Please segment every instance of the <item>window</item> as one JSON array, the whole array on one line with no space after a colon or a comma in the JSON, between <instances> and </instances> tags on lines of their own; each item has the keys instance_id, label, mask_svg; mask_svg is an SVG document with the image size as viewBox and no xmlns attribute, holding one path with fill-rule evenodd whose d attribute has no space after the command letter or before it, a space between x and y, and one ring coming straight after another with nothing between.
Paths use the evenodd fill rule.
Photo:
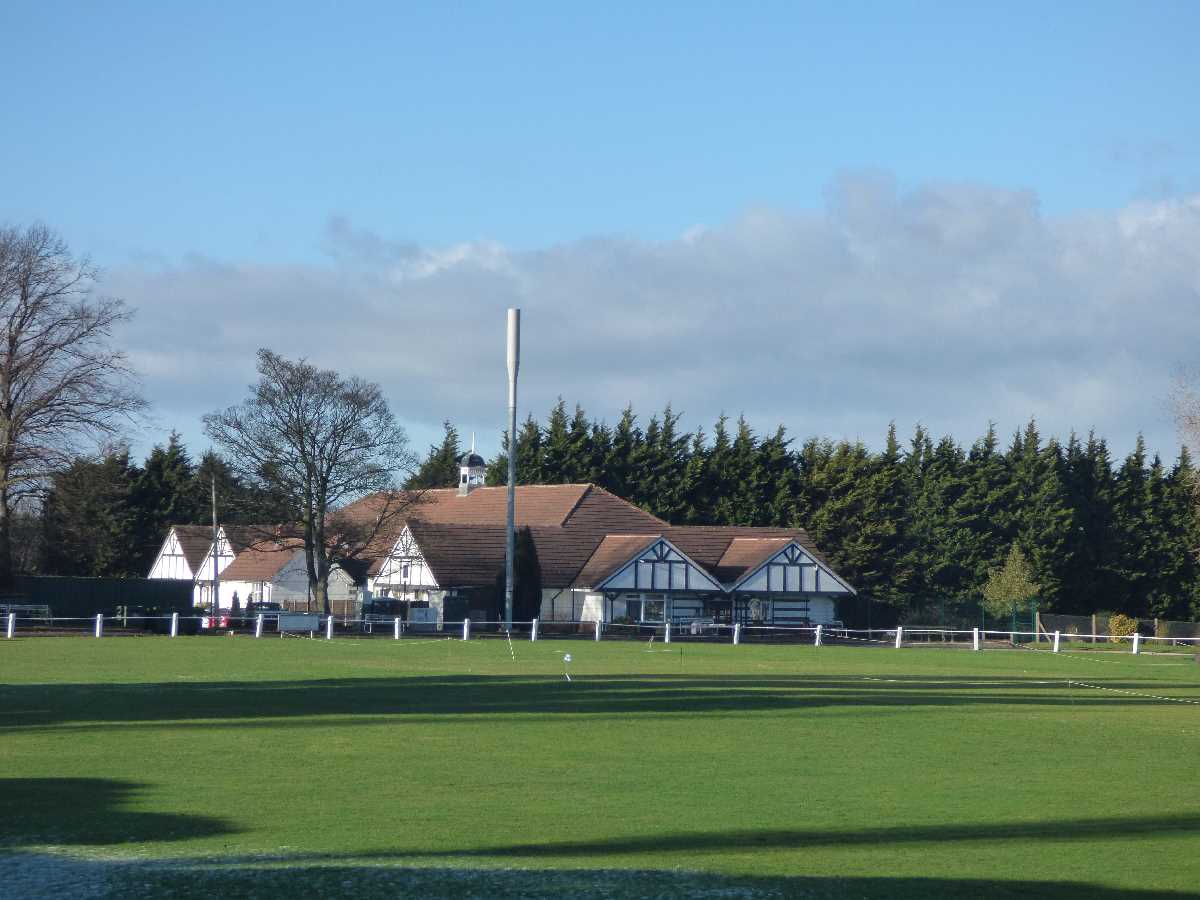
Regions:
<instances>
[{"instance_id":1,"label":"window","mask_svg":"<svg viewBox=\"0 0 1200 900\"><path fill-rule=\"evenodd\" d=\"M646 594L641 603L641 613L639 621L647 623L660 623L664 621L665 613L665 601L661 595L654 595Z\"/></svg>"}]
</instances>

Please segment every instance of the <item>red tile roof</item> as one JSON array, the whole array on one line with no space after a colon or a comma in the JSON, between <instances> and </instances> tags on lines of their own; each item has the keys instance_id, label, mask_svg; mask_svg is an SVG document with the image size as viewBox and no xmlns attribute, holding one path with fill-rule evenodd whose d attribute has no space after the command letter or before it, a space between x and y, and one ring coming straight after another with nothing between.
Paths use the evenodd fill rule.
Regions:
<instances>
[{"instance_id":1,"label":"red tile roof","mask_svg":"<svg viewBox=\"0 0 1200 900\"><path fill-rule=\"evenodd\" d=\"M303 543L294 541L279 543L262 541L241 550L220 575L221 581L270 582L282 567L292 559L297 552L303 550Z\"/></svg>"},{"instance_id":2,"label":"red tile roof","mask_svg":"<svg viewBox=\"0 0 1200 900\"><path fill-rule=\"evenodd\" d=\"M583 484L517 486L515 512L517 527L530 527L545 588L594 588L660 535L665 538L718 581L729 586L793 540L824 565L829 566L803 529L724 526L673 526L598 486ZM389 504L397 504L394 518L382 528L363 560L370 563L369 574L377 575L407 524L441 588L493 586L504 567L507 488L482 486L461 497L456 488L369 496L343 509L338 515L372 527ZM238 556L221 577L233 580L270 580L289 554L250 547L270 530L251 526L225 530ZM176 526L191 531L193 543L198 543L200 526Z\"/></svg>"},{"instance_id":3,"label":"red tile roof","mask_svg":"<svg viewBox=\"0 0 1200 900\"><path fill-rule=\"evenodd\" d=\"M574 579L574 585L582 587L593 587L601 583L648 546L658 540L660 534L637 534L633 535L606 535Z\"/></svg>"},{"instance_id":4,"label":"red tile roof","mask_svg":"<svg viewBox=\"0 0 1200 900\"><path fill-rule=\"evenodd\" d=\"M212 545L212 526L186 525L175 525L170 528L175 534L188 565L194 576Z\"/></svg>"},{"instance_id":5,"label":"red tile roof","mask_svg":"<svg viewBox=\"0 0 1200 900\"><path fill-rule=\"evenodd\" d=\"M802 529L735 526L676 526L661 529L658 533L706 571L717 581L727 585L733 583L794 540L818 560L827 565ZM603 582L627 562L648 543L642 535L609 535L584 565L574 581L574 588L591 588Z\"/></svg>"}]
</instances>

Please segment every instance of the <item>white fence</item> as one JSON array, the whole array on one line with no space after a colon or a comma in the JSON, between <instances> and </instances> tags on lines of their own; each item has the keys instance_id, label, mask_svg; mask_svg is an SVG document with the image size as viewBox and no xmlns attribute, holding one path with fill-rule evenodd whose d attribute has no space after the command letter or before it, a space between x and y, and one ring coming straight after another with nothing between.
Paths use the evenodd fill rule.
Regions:
<instances>
[{"instance_id":1,"label":"white fence","mask_svg":"<svg viewBox=\"0 0 1200 900\"><path fill-rule=\"evenodd\" d=\"M473 640L496 638L514 640L576 639L593 641L620 640L669 643L696 642L737 645L760 644L792 644L817 646L873 646L883 648L953 648L974 650L1011 649L1050 652L1123 652L1133 654L1200 650L1200 637L1166 637L977 629L948 629L905 626L888 629L853 629L837 626L772 626L705 622L624 624L589 621L514 621L511 632L500 621L447 621L439 628L394 617L357 618L316 615L306 616L303 629L296 625L299 615L270 613L242 616L223 613L215 620L201 615L56 617L38 614L24 615L14 611L3 618L5 640L47 636L83 636L102 638L156 634L172 638L187 635L224 635L257 638L295 636L332 640L336 638L419 639L434 637Z\"/></svg>"}]
</instances>

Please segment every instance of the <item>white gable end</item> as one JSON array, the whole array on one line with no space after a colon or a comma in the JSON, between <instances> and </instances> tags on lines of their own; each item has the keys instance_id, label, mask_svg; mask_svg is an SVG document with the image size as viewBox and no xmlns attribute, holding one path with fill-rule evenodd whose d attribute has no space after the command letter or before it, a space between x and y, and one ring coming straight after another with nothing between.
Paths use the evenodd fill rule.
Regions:
<instances>
[{"instance_id":1,"label":"white gable end","mask_svg":"<svg viewBox=\"0 0 1200 900\"><path fill-rule=\"evenodd\" d=\"M665 539L659 539L614 574L597 586L597 590L622 590L655 592L678 591L721 591L722 587L705 572Z\"/></svg>"},{"instance_id":2,"label":"white gable end","mask_svg":"<svg viewBox=\"0 0 1200 900\"><path fill-rule=\"evenodd\" d=\"M184 554L176 533L172 527L148 575L152 579L174 579L191 580L194 576Z\"/></svg>"},{"instance_id":3,"label":"white gable end","mask_svg":"<svg viewBox=\"0 0 1200 900\"><path fill-rule=\"evenodd\" d=\"M218 534L218 554L217 559L218 577L233 561L235 557L232 547L222 528ZM198 581L206 581L212 583L213 559L212 547L210 546L195 576Z\"/></svg>"},{"instance_id":4,"label":"white gable end","mask_svg":"<svg viewBox=\"0 0 1200 900\"><path fill-rule=\"evenodd\" d=\"M409 528L406 526L387 557L373 583L378 586L401 587L408 589L439 589L438 584Z\"/></svg>"},{"instance_id":5,"label":"white gable end","mask_svg":"<svg viewBox=\"0 0 1200 900\"><path fill-rule=\"evenodd\" d=\"M849 594L853 591L827 567L818 562L793 541L768 560L750 572L734 585L733 590L778 593L822 593Z\"/></svg>"}]
</instances>

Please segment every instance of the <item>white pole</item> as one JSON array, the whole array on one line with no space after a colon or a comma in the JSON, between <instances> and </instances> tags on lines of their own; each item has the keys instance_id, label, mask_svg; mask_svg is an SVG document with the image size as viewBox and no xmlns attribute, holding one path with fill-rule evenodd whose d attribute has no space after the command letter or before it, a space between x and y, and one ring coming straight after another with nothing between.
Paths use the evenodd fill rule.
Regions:
<instances>
[{"instance_id":1,"label":"white pole","mask_svg":"<svg viewBox=\"0 0 1200 900\"><path fill-rule=\"evenodd\" d=\"M264 615L261 613L256 616L255 629L255 638L261 638L263 630L264 620Z\"/></svg>"},{"instance_id":2,"label":"white pole","mask_svg":"<svg viewBox=\"0 0 1200 900\"><path fill-rule=\"evenodd\" d=\"M896 632L895 645L896 649L900 649L902 645L903 630L902 626L897 626Z\"/></svg>"},{"instance_id":3,"label":"white pole","mask_svg":"<svg viewBox=\"0 0 1200 900\"><path fill-rule=\"evenodd\" d=\"M517 434L516 416L517 404L517 386L520 357L520 309L510 307L507 312L507 343L508 401L509 424L508 435L505 582L505 601L504 618L506 629L511 632L513 615L515 542L515 501Z\"/></svg>"},{"instance_id":4,"label":"white pole","mask_svg":"<svg viewBox=\"0 0 1200 900\"><path fill-rule=\"evenodd\" d=\"M220 611L219 598L220 581L219 574L219 529L217 515L215 484L215 471L212 477L212 557L213 590L212 605L212 627L214 631L218 628Z\"/></svg>"},{"instance_id":5,"label":"white pole","mask_svg":"<svg viewBox=\"0 0 1200 900\"><path fill-rule=\"evenodd\" d=\"M1060 650L1060 632L1056 630L1053 634L1053 643L1052 652L1057 654Z\"/></svg>"},{"instance_id":6,"label":"white pole","mask_svg":"<svg viewBox=\"0 0 1200 900\"><path fill-rule=\"evenodd\" d=\"M741 623L735 623L733 633L733 644L737 646L740 642L741 627Z\"/></svg>"},{"instance_id":7,"label":"white pole","mask_svg":"<svg viewBox=\"0 0 1200 900\"><path fill-rule=\"evenodd\" d=\"M398 617L394 617L394 639L399 640L401 636L401 619Z\"/></svg>"},{"instance_id":8,"label":"white pole","mask_svg":"<svg viewBox=\"0 0 1200 900\"><path fill-rule=\"evenodd\" d=\"M972 632L973 636L972 641L973 645L972 649L975 651L979 651L981 646L980 643L980 632L978 627L973 627Z\"/></svg>"},{"instance_id":9,"label":"white pole","mask_svg":"<svg viewBox=\"0 0 1200 900\"><path fill-rule=\"evenodd\" d=\"M12 639L14 635L16 619L16 615L14 612L10 612L7 618L6 639Z\"/></svg>"},{"instance_id":10,"label":"white pole","mask_svg":"<svg viewBox=\"0 0 1200 900\"><path fill-rule=\"evenodd\" d=\"M102 613L97 613L95 620L95 637L99 638L102 637L103 629L103 617Z\"/></svg>"},{"instance_id":11,"label":"white pole","mask_svg":"<svg viewBox=\"0 0 1200 900\"><path fill-rule=\"evenodd\" d=\"M664 643L671 644L671 625L670 621L665 623L664 638Z\"/></svg>"},{"instance_id":12,"label":"white pole","mask_svg":"<svg viewBox=\"0 0 1200 900\"><path fill-rule=\"evenodd\" d=\"M332 614L328 616L326 624L326 639L331 641L333 635L334 618Z\"/></svg>"},{"instance_id":13,"label":"white pole","mask_svg":"<svg viewBox=\"0 0 1200 900\"><path fill-rule=\"evenodd\" d=\"M462 640L467 642L470 638L470 622L469 618L464 618L462 625Z\"/></svg>"},{"instance_id":14,"label":"white pole","mask_svg":"<svg viewBox=\"0 0 1200 900\"><path fill-rule=\"evenodd\" d=\"M815 642L814 646L820 647L822 644L822 630L823 626L819 624L816 627L815 638Z\"/></svg>"},{"instance_id":15,"label":"white pole","mask_svg":"<svg viewBox=\"0 0 1200 900\"><path fill-rule=\"evenodd\" d=\"M179 612L174 612L171 617L170 632L170 637L174 638L178 636Z\"/></svg>"},{"instance_id":16,"label":"white pole","mask_svg":"<svg viewBox=\"0 0 1200 900\"><path fill-rule=\"evenodd\" d=\"M536 642L538 639L538 635L539 619L535 617L532 621L531 634L531 642Z\"/></svg>"},{"instance_id":17,"label":"white pole","mask_svg":"<svg viewBox=\"0 0 1200 900\"><path fill-rule=\"evenodd\" d=\"M595 629L594 640L598 642L601 640L601 620L597 619L595 622Z\"/></svg>"},{"instance_id":18,"label":"white pole","mask_svg":"<svg viewBox=\"0 0 1200 900\"><path fill-rule=\"evenodd\" d=\"M1141 637L1140 633L1135 632L1133 636L1132 653L1136 655L1140 653L1140 643Z\"/></svg>"}]
</instances>

